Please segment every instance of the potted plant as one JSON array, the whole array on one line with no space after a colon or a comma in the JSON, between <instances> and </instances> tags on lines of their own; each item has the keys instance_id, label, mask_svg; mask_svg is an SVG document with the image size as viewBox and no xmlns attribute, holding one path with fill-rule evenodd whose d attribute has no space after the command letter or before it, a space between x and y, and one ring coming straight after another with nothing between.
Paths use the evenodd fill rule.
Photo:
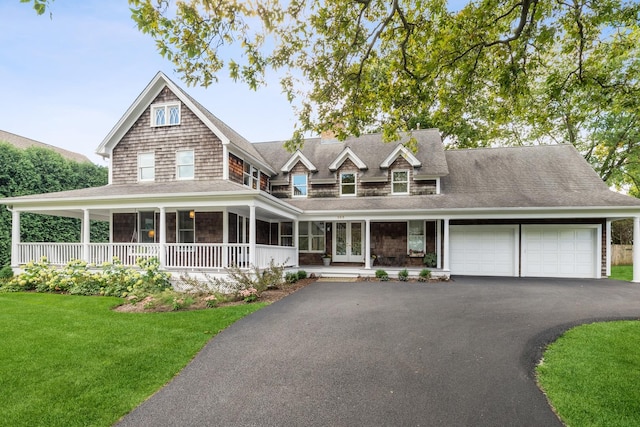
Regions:
<instances>
[{"instance_id":1,"label":"potted plant","mask_svg":"<svg viewBox=\"0 0 640 427\"><path fill-rule=\"evenodd\" d=\"M322 256L323 264L325 266L329 266L331 262L331 254L325 252Z\"/></svg>"}]
</instances>

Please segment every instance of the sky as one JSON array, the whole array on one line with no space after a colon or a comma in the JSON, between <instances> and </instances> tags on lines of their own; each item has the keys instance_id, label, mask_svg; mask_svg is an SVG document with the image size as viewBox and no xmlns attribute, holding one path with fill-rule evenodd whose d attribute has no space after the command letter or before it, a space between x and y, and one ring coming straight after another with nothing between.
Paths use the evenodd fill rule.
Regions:
<instances>
[{"instance_id":1,"label":"sky","mask_svg":"<svg viewBox=\"0 0 640 427\"><path fill-rule=\"evenodd\" d=\"M275 79L257 91L252 91L244 85L225 78L207 88L187 87L171 63L160 56L151 37L138 31L131 17L127 0L55 0L50 8L52 14L37 15L31 5L15 0L0 0L0 129L15 134L86 155L97 164L108 164L94 152L109 132L158 71L163 72L215 115L250 141L255 142L289 139L293 132L296 117Z\"/></svg>"}]
</instances>

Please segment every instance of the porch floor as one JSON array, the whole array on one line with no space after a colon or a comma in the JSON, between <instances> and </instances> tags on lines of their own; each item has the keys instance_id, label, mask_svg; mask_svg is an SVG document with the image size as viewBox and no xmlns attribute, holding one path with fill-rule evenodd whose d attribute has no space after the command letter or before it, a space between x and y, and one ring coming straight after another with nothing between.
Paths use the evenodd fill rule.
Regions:
<instances>
[{"instance_id":1,"label":"porch floor","mask_svg":"<svg viewBox=\"0 0 640 427\"><path fill-rule=\"evenodd\" d=\"M295 271L304 270L309 275L313 274L317 277L348 278L365 277L375 277L376 270L383 269L387 272L390 280L396 280L400 271L406 268L409 273L409 278L418 278L420 272L424 267L385 267L375 266L369 269L365 269L364 266L339 266L301 265L298 267L290 267L285 270L290 271ZM448 279L450 276L450 271L441 269L430 268L432 278L444 278Z\"/></svg>"}]
</instances>

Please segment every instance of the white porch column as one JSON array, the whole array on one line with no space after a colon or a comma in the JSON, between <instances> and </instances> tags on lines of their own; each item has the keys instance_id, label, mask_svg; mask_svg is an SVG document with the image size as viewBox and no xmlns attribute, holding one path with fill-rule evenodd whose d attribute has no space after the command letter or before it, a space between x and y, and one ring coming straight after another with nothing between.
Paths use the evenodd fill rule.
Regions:
<instances>
[{"instance_id":1,"label":"white porch column","mask_svg":"<svg viewBox=\"0 0 640 427\"><path fill-rule=\"evenodd\" d=\"M299 223L298 219L294 219L293 224L293 245L296 249L296 258L295 260L291 260L293 263L295 268L299 266L299 259L298 255L299 251Z\"/></svg>"},{"instance_id":2,"label":"white porch column","mask_svg":"<svg viewBox=\"0 0 640 427\"><path fill-rule=\"evenodd\" d=\"M227 245L229 244L229 213L225 207L222 212L222 220L223 234L222 241L223 245L222 256L222 268L228 268L229 251L230 250Z\"/></svg>"},{"instance_id":3,"label":"white porch column","mask_svg":"<svg viewBox=\"0 0 640 427\"><path fill-rule=\"evenodd\" d=\"M442 230L442 220L437 220L436 223L436 249L437 261L436 268L438 269L442 269Z\"/></svg>"},{"instance_id":4,"label":"white porch column","mask_svg":"<svg viewBox=\"0 0 640 427\"><path fill-rule=\"evenodd\" d=\"M370 229L371 225L370 223L370 219L366 219L365 222L365 269L371 269L371 258L370 237Z\"/></svg>"},{"instance_id":5,"label":"white porch column","mask_svg":"<svg viewBox=\"0 0 640 427\"><path fill-rule=\"evenodd\" d=\"M81 241L83 244L83 255L82 259L88 263L91 261L90 256L90 213L88 209L83 209L82 230L81 237Z\"/></svg>"},{"instance_id":6,"label":"white porch column","mask_svg":"<svg viewBox=\"0 0 640 427\"><path fill-rule=\"evenodd\" d=\"M443 269L448 271L450 268L450 255L449 242L449 219L444 219L443 248Z\"/></svg>"},{"instance_id":7,"label":"white porch column","mask_svg":"<svg viewBox=\"0 0 640 427\"><path fill-rule=\"evenodd\" d=\"M159 237L159 263L161 268L165 268L166 264L166 211L164 207L160 207L159 210L160 222L158 231Z\"/></svg>"},{"instance_id":8,"label":"white porch column","mask_svg":"<svg viewBox=\"0 0 640 427\"><path fill-rule=\"evenodd\" d=\"M633 282L640 283L640 216L634 216L633 239Z\"/></svg>"},{"instance_id":9,"label":"white porch column","mask_svg":"<svg viewBox=\"0 0 640 427\"><path fill-rule=\"evenodd\" d=\"M19 247L20 241L20 213L16 210L12 210L12 234L11 257L11 267L15 268L19 267L20 263L20 251Z\"/></svg>"},{"instance_id":10,"label":"white porch column","mask_svg":"<svg viewBox=\"0 0 640 427\"><path fill-rule=\"evenodd\" d=\"M605 246L606 254L606 275L608 278L611 274L611 264L612 258L611 260L612 255L611 250L612 252L611 241L611 227L612 221L607 219L606 224L606 229L605 233L606 237L606 248Z\"/></svg>"},{"instance_id":11,"label":"white porch column","mask_svg":"<svg viewBox=\"0 0 640 427\"><path fill-rule=\"evenodd\" d=\"M249 231L249 263L251 266L255 266L256 260L256 207L253 205L250 206Z\"/></svg>"}]
</instances>

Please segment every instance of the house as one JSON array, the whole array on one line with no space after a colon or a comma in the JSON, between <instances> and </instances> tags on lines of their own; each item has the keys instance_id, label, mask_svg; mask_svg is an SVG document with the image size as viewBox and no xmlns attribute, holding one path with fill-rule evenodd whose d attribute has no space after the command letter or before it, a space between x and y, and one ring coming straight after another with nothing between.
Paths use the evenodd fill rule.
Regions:
<instances>
[{"instance_id":1,"label":"house","mask_svg":"<svg viewBox=\"0 0 640 427\"><path fill-rule=\"evenodd\" d=\"M64 158L70 160L80 163L90 162L90 160L84 155L57 147L47 144L28 138L11 133L6 131L0 130L0 142L6 142L17 148L24 149L31 147L43 148L52 150L59 154Z\"/></svg>"},{"instance_id":2,"label":"house","mask_svg":"<svg viewBox=\"0 0 640 427\"><path fill-rule=\"evenodd\" d=\"M14 268L45 255L52 263L63 264L74 258L100 264L116 256L125 264L134 264L139 257L157 256L163 268L173 272L189 271L219 273L230 265L267 267L270 262L316 270L321 274L347 270L372 275L376 268L422 268L425 254L434 259L433 270L442 275L475 275L602 278L610 272L610 227L613 220L633 217L636 234L640 236L640 200L610 190L572 145L556 145L445 151L437 129L413 131L397 143L383 144L380 135L367 135L338 142L329 135L306 140L302 149L290 154L279 142L250 143L202 106L163 74L157 73L96 150L98 154L110 160L109 185L102 187L3 199L12 211L12 264ZM23 211L80 218L82 243L25 243L20 241L20 216ZM110 222L110 243L90 243L91 219ZM331 253L331 266L322 268L321 255ZM634 259L636 278L640 280L640 254ZM412 151L403 144L414 138L418 150Z\"/></svg>"}]
</instances>

